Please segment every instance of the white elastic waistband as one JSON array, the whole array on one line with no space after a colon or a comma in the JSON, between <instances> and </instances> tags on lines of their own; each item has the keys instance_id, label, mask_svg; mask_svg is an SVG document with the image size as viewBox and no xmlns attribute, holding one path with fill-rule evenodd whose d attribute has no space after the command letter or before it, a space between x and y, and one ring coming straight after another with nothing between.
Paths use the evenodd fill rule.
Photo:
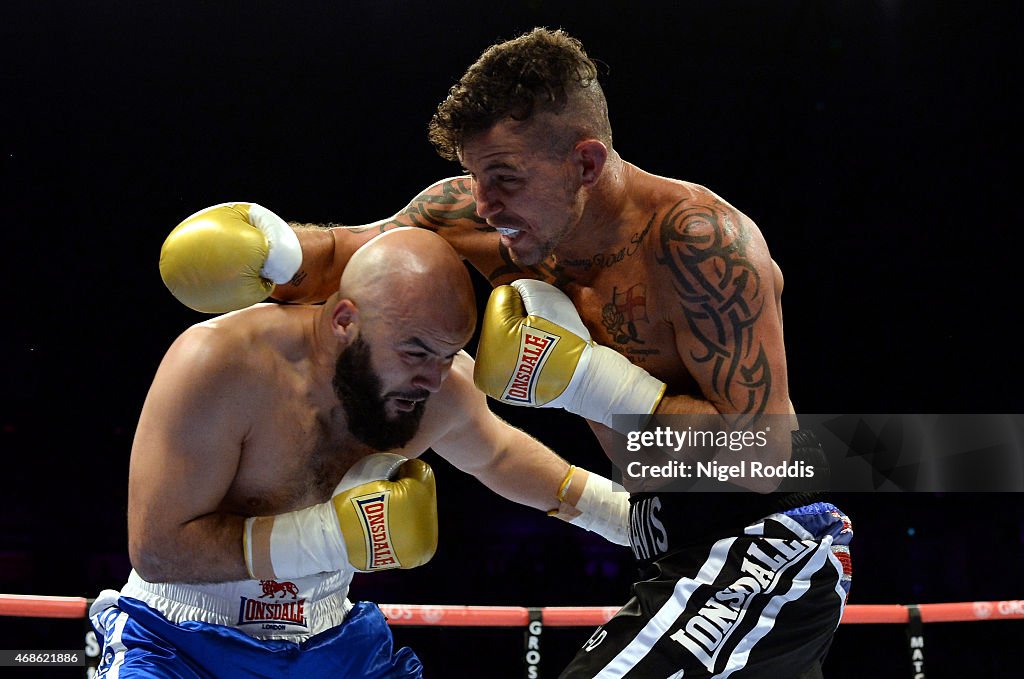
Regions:
<instances>
[{"instance_id":1,"label":"white elastic waistband","mask_svg":"<svg viewBox=\"0 0 1024 679\"><path fill-rule=\"evenodd\" d=\"M284 581L248 580L209 584L151 583L144 580L133 570L119 595L136 599L159 611L171 622L197 621L234 627L254 637L264 639L283 639L299 641L341 624L353 604L346 598L352 578L352 571L335 572Z\"/></svg>"}]
</instances>

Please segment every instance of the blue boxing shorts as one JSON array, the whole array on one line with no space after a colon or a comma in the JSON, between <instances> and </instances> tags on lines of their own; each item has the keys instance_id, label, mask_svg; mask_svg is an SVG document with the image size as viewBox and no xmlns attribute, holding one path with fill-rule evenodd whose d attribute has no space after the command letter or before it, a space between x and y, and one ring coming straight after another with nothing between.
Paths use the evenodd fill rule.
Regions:
<instances>
[{"instance_id":1,"label":"blue boxing shorts","mask_svg":"<svg viewBox=\"0 0 1024 679\"><path fill-rule=\"evenodd\" d=\"M850 585L849 544L853 534L850 520L832 504L819 502L781 508L752 522L730 526L731 535L693 539L715 521L714 514L694 510L719 502L742 502L736 494L639 493L631 496L631 537L645 579L633 584L633 597L609 622L597 629L561 675L561 679L637 679L651 677L698 679L790 679L821 676L820 668L842 615ZM753 502L773 502L773 495L754 497Z\"/></svg>"},{"instance_id":2,"label":"blue boxing shorts","mask_svg":"<svg viewBox=\"0 0 1024 679\"><path fill-rule=\"evenodd\" d=\"M177 602L167 604L167 614L150 604L165 607L155 600L147 603L135 597L108 591L93 606L90 619L103 644L98 676L106 679L147 677L183 679L251 677L311 679L315 677L374 679L422 678L422 663L409 648L394 650L392 634L381 611L369 601L344 605L340 622L318 630L325 625L315 624L311 634L297 634L292 638L261 638L245 626L253 610L266 620L276 616L283 620L297 611L305 613L302 623L310 624L314 606L302 610L294 604L282 609L291 599L290 594L259 599L240 597L235 606L242 623L221 624L200 619L174 619ZM163 586L177 594L196 585ZM268 624L275 629L286 625L276 622ZM210 603L211 613L217 610L216 601ZM151 590L160 586L142 583ZM305 593L298 587L299 597ZM133 581L140 582L133 572Z\"/></svg>"}]
</instances>

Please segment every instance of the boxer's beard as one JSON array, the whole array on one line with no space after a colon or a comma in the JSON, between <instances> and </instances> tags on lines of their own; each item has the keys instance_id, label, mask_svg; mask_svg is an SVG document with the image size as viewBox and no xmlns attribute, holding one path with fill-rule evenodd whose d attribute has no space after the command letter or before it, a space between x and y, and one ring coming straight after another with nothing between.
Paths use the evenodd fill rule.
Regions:
<instances>
[{"instance_id":1,"label":"boxer's beard","mask_svg":"<svg viewBox=\"0 0 1024 679\"><path fill-rule=\"evenodd\" d=\"M359 337L337 358L333 387L346 415L350 432L360 441L381 452L403 447L417 432L425 407L425 400L418 401L412 411L398 413L393 419L387 415L385 395L381 394L382 385L380 379L371 369L371 351L369 345ZM424 399L430 394L423 389L410 392L391 392L387 395L414 399Z\"/></svg>"}]
</instances>

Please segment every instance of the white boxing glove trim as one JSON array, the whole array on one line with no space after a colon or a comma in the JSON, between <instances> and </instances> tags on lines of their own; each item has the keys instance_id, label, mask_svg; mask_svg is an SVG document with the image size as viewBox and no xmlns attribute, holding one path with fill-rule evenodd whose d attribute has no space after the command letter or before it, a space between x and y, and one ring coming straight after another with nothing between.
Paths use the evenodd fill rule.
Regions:
<instances>
[{"instance_id":1,"label":"white boxing glove trim","mask_svg":"<svg viewBox=\"0 0 1024 679\"><path fill-rule=\"evenodd\" d=\"M269 517L251 517L245 520L245 556L247 570L252 577L262 579L296 578L341 569L349 564L347 551L333 503L329 501L308 508ZM263 541L258 534L269 530L269 549L270 573L264 572L260 564L261 558L253 556L254 544Z\"/></svg>"},{"instance_id":2,"label":"white boxing glove trim","mask_svg":"<svg viewBox=\"0 0 1024 679\"><path fill-rule=\"evenodd\" d=\"M570 298L563 292L557 288L545 282L532 279L520 279L512 282L511 286L517 290L523 302L527 315L535 314L572 332L589 344L592 340L589 331L583 323L578 312Z\"/></svg>"},{"instance_id":3,"label":"white boxing glove trim","mask_svg":"<svg viewBox=\"0 0 1024 679\"><path fill-rule=\"evenodd\" d=\"M560 395L543 405L545 407L559 407L613 428L613 415L652 414L664 394L665 384L652 376L644 369L633 364L624 356L612 349L595 343L572 302L561 290L545 282L531 279L522 279L510 283L521 296L527 315L537 315L575 334L589 345L582 353L570 381Z\"/></svg>"},{"instance_id":4,"label":"white boxing glove trim","mask_svg":"<svg viewBox=\"0 0 1024 679\"><path fill-rule=\"evenodd\" d=\"M308 508L269 517L251 517L246 520L244 541L246 566L250 575L261 579L298 577L341 568L349 563L347 550L333 502L329 501ZM392 479L407 458L393 453L377 453L361 458L348 470L332 493L332 497L368 482ZM254 548L259 552L267 542L265 531L269 531L269 556L271 573L264 573L263 555L252 556Z\"/></svg>"},{"instance_id":5,"label":"white boxing glove trim","mask_svg":"<svg viewBox=\"0 0 1024 679\"><path fill-rule=\"evenodd\" d=\"M580 415L614 429L613 415L649 415L654 412L664 393L666 385L642 368L631 363L628 359L611 348L591 343L590 348L584 351L578 368L565 391L549 403ZM626 434L632 431L628 419L620 433Z\"/></svg>"},{"instance_id":6,"label":"white boxing glove trim","mask_svg":"<svg viewBox=\"0 0 1024 679\"><path fill-rule=\"evenodd\" d=\"M399 469L409 459L401 455L393 453L375 453L362 458L350 467L332 493L332 497L355 487L372 481L385 480L392 480Z\"/></svg>"},{"instance_id":7,"label":"white boxing glove trim","mask_svg":"<svg viewBox=\"0 0 1024 679\"><path fill-rule=\"evenodd\" d=\"M278 284L288 283L300 268L302 261L302 250L297 236L288 224L273 212L255 203L249 205L249 222L264 234L269 244L268 256L260 272L261 276Z\"/></svg>"}]
</instances>

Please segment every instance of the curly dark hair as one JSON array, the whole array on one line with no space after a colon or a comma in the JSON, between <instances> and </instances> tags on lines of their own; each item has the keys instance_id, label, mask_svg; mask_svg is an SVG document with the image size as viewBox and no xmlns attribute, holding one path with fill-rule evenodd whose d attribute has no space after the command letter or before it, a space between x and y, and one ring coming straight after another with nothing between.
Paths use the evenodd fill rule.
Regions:
<instances>
[{"instance_id":1,"label":"curly dark hair","mask_svg":"<svg viewBox=\"0 0 1024 679\"><path fill-rule=\"evenodd\" d=\"M536 111L549 111L560 115L570 108L573 131L577 138L590 135L611 146L611 132L605 99L599 83L597 65L589 58L580 42L559 29L536 28L518 37L489 47L450 90L448 96L439 106L429 125L429 138L440 155L449 160L458 160L466 136L486 129L498 121L510 117L515 120L528 120Z\"/></svg>"}]
</instances>

